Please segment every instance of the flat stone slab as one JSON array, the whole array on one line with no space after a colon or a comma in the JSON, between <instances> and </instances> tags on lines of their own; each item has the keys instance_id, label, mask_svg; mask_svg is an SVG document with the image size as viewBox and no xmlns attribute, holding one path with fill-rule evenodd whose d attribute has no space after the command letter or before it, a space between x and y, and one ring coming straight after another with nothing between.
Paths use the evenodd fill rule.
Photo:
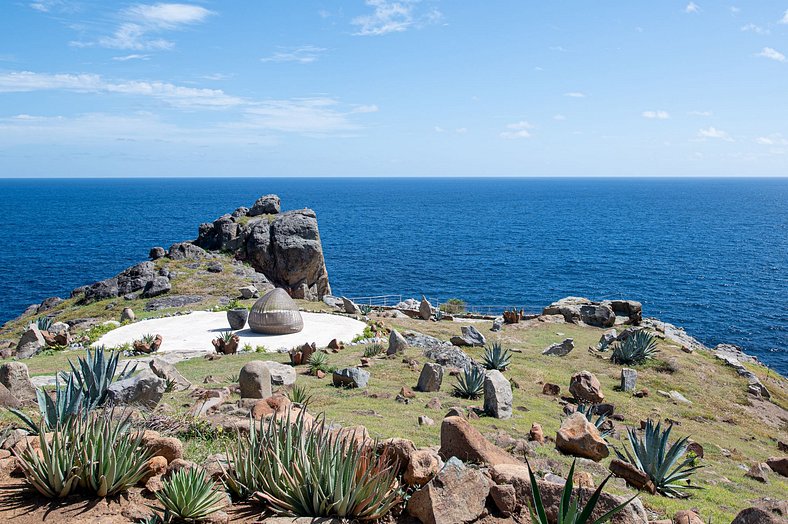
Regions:
<instances>
[{"instance_id":1,"label":"flat stone slab","mask_svg":"<svg viewBox=\"0 0 788 524\"><path fill-rule=\"evenodd\" d=\"M190 351L215 352L211 341L220 336L222 331L228 330L229 326L225 312L195 312L185 315L139 321L114 329L99 339L94 345L103 345L110 349L139 339L146 334L160 334L164 341L156 354ZM235 332L240 338L239 349L248 343L253 347L263 345L270 351L275 351L280 348L291 348L307 343L314 343L319 347L326 347L332 339L348 342L364 331L365 323L345 316L317 313L301 312L305 327L298 333L282 335L270 335L255 333L248 328Z\"/></svg>"}]
</instances>

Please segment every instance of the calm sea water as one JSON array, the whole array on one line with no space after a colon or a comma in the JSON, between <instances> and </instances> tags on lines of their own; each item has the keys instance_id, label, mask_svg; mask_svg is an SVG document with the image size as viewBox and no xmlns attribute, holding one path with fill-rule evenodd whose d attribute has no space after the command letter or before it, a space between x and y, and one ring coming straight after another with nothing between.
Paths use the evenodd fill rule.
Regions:
<instances>
[{"instance_id":1,"label":"calm sea water","mask_svg":"<svg viewBox=\"0 0 788 524\"><path fill-rule=\"evenodd\" d=\"M642 300L645 314L684 326L705 343L734 342L788 376L788 179L224 179L0 180L0 230L3 242L0 257L0 323L15 316L28 305L54 295L66 296L74 287L116 274L127 266L145 259L149 248L196 237L197 226L269 192L280 194L285 208L311 207L317 211L330 280L335 293L353 296L396 294L444 299L457 296L477 305L518 305L534 311L554 300L571 294L596 299L620 297Z\"/></svg>"}]
</instances>

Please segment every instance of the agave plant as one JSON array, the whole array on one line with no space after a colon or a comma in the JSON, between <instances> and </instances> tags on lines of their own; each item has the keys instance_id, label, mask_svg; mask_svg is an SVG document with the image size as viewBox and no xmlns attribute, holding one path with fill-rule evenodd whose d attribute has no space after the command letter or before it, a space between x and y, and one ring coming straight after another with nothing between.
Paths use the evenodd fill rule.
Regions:
<instances>
[{"instance_id":1,"label":"agave plant","mask_svg":"<svg viewBox=\"0 0 788 524\"><path fill-rule=\"evenodd\" d=\"M225 494L217 489L215 483L209 480L202 468L184 468L171 475L169 479L163 482L163 488L155 493L156 498L164 506L164 517L161 521L168 522L172 517L186 521L193 521L202 520L221 509L224 505Z\"/></svg>"},{"instance_id":2,"label":"agave plant","mask_svg":"<svg viewBox=\"0 0 788 524\"><path fill-rule=\"evenodd\" d=\"M328 359L328 355L325 353L319 351L315 351L309 358L308 362L309 368L310 373L314 375L319 371L326 371Z\"/></svg>"},{"instance_id":3,"label":"agave plant","mask_svg":"<svg viewBox=\"0 0 788 524\"><path fill-rule=\"evenodd\" d=\"M363 353L363 356L369 358L377 356L384 352L385 349L383 345L384 344L376 343L365 346Z\"/></svg>"},{"instance_id":4,"label":"agave plant","mask_svg":"<svg viewBox=\"0 0 788 524\"><path fill-rule=\"evenodd\" d=\"M495 341L492 345L486 347L482 359L482 363L485 368L489 370L494 370L505 371L509 366L511 362L511 351L507 349L505 351L500 342Z\"/></svg>"},{"instance_id":5,"label":"agave plant","mask_svg":"<svg viewBox=\"0 0 788 524\"><path fill-rule=\"evenodd\" d=\"M577 405L577 412L583 413L588 421L594 424L602 438L606 440L614 431L611 429L603 429L602 427L607 419L606 414L600 414L594 420L594 416L597 411L597 405L583 402L582 402Z\"/></svg>"},{"instance_id":6,"label":"agave plant","mask_svg":"<svg viewBox=\"0 0 788 524\"><path fill-rule=\"evenodd\" d=\"M85 358L78 357L78 366L69 359L70 373L65 372L61 373L62 378L72 377L83 393L85 400L85 408L89 411L101 406L105 403L108 393L109 386L116 380L115 374L117 369L121 352L107 351L102 345L92 350L87 348ZM121 380L129 377L136 370L137 364L127 363L116 379Z\"/></svg>"},{"instance_id":7,"label":"agave plant","mask_svg":"<svg viewBox=\"0 0 788 524\"><path fill-rule=\"evenodd\" d=\"M457 382L454 386L454 394L460 398L474 399L478 398L482 395L484 384L485 374L484 370L475 365L471 365L466 367L463 371L457 378Z\"/></svg>"},{"instance_id":8,"label":"agave plant","mask_svg":"<svg viewBox=\"0 0 788 524\"><path fill-rule=\"evenodd\" d=\"M598 503L604 487L612 475L608 476L595 490L584 507L580 508L578 498L572 499L573 489L573 479L576 459L574 460L563 488L559 504L556 524L602 524L610 520L636 498L637 494L625 502L609 511L597 519L592 520L592 514ZM532 488L532 502L529 506L531 521L535 524L553 524L553 521L548 521L547 510L542 499L538 483L526 456L526 461L529 472L530 481Z\"/></svg>"},{"instance_id":9,"label":"agave plant","mask_svg":"<svg viewBox=\"0 0 788 524\"><path fill-rule=\"evenodd\" d=\"M258 422L251 421L249 434L238 433L237 447L228 452L229 463L235 465L227 474L227 486L236 496L244 498L256 493L273 513L285 516L330 517L360 520L374 520L383 516L400 501L400 492L395 469L388 454L377 456L375 446L358 445L353 434L338 436L330 430L323 416L312 422L306 421L303 410L293 420L289 412L284 419L274 417Z\"/></svg>"},{"instance_id":10,"label":"agave plant","mask_svg":"<svg viewBox=\"0 0 788 524\"><path fill-rule=\"evenodd\" d=\"M235 334L236 333L231 330L224 330L220 332L219 338L226 344L230 343L235 335Z\"/></svg>"},{"instance_id":11,"label":"agave plant","mask_svg":"<svg viewBox=\"0 0 788 524\"><path fill-rule=\"evenodd\" d=\"M71 421L63 425L57 424L51 428L51 443L43 431L39 433L40 451L27 446L17 454L17 461L26 479L39 493L48 498L62 498L66 497L76 490L79 484L81 470L78 460L78 451L72 439L73 435L68 430Z\"/></svg>"},{"instance_id":12,"label":"agave plant","mask_svg":"<svg viewBox=\"0 0 788 524\"><path fill-rule=\"evenodd\" d=\"M647 360L653 358L657 352L657 341L655 336L645 330L640 330L633 333L625 339L615 344L611 357L611 361L618 364L626 365L641 364Z\"/></svg>"},{"instance_id":13,"label":"agave plant","mask_svg":"<svg viewBox=\"0 0 788 524\"><path fill-rule=\"evenodd\" d=\"M673 498L685 498L689 496L686 490L701 488L690 484L690 476L698 469L704 466L695 465L695 456L689 456L682 459L686 453L688 446L687 442L689 437L681 438L668 447L669 438L672 428L672 423L663 431L661 427L661 422L654 424L651 419L647 419L642 438L634 428L627 428L628 438L632 451L624 447L625 455L614 449L620 460L628 462L647 474L660 494Z\"/></svg>"},{"instance_id":14,"label":"agave plant","mask_svg":"<svg viewBox=\"0 0 788 524\"><path fill-rule=\"evenodd\" d=\"M88 414L84 419L78 419L71 432L79 450L78 456L81 467L80 487L100 497L111 496L124 491L138 483L148 471L148 463L153 451L141 449L142 432L130 432L131 426L128 415L115 422L110 412Z\"/></svg>"},{"instance_id":15,"label":"agave plant","mask_svg":"<svg viewBox=\"0 0 788 524\"><path fill-rule=\"evenodd\" d=\"M298 404L305 407L311 402L312 396L309 392L308 388L302 385L294 384L291 389L287 391L287 396L289 400L293 403Z\"/></svg>"},{"instance_id":16,"label":"agave plant","mask_svg":"<svg viewBox=\"0 0 788 524\"><path fill-rule=\"evenodd\" d=\"M140 340L146 345L152 345L156 337L154 334L148 333L142 336Z\"/></svg>"},{"instance_id":17,"label":"agave plant","mask_svg":"<svg viewBox=\"0 0 788 524\"><path fill-rule=\"evenodd\" d=\"M72 375L65 378L65 385L60 385L61 377L55 376L55 383L54 398L41 389L36 389L37 400L41 418L39 425L33 419L19 409L9 408L9 411L15 415L31 430L33 434L44 433L54 428L63 426L78 414L82 412L85 404L83 392Z\"/></svg>"},{"instance_id":18,"label":"agave plant","mask_svg":"<svg viewBox=\"0 0 788 524\"><path fill-rule=\"evenodd\" d=\"M369 316L371 314L372 310L372 305L363 304L359 306L359 307L361 314L365 316Z\"/></svg>"},{"instance_id":19,"label":"agave plant","mask_svg":"<svg viewBox=\"0 0 788 524\"><path fill-rule=\"evenodd\" d=\"M49 331L53 323L53 319L51 317L43 316L37 318L36 323L37 328L41 331Z\"/></svg>"}]
</instances>

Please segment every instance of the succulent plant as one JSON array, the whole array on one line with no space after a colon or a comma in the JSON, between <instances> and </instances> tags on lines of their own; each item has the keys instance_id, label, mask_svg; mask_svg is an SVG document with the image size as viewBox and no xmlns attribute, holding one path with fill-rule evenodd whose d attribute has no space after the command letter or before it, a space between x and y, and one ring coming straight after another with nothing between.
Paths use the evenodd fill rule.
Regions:
<instances>
[{"instance_id":1,"label":"succulent plant","mask_svg":"<svg viewBox=\"0 0 788 524\"><path fill-rule=\"evenodd\" d=\"M384 352L385 348L384 348L383 344L378 343L374 343L369 345L365 346L363 353L363 357L374 357L379 355Z\"/></svg>"},{"instance_id":2,"label":"succulent plant","mask_svg":"<svg viewBox=\"0 0 788 524\"><path fill-rule=\"evenodd\" d=\"M287 396L289 400L293 403L298 404L304 407L308 405L312 398L307 387L299 384L294 384L287 392Z\"/></svg>"},{"instance_id":3,"label":"succulent plant","mask_svg":"<svg viewBox=\"0 0 788 524\"><path fill-rule=\"evenodd\" d=\"M63 425L57 424L50 429L53 429L50 443L45 432L39 432L40 452L28 445L17 454L17 461L28 483L46 498L65 498L78 488L80 477L80 469L78 461L78 450L71 440L71 436L67 429L69 422Z\"/></svg>"},{"instance_id":4,"label":"succulent plant","mask_svg":"<svg viewBox=\"0 0 788 524\"><path fill-rule=\"evenodd\" d=\"M475 365L471 365L466 367L463 371L457 378L457 382L454 386L454 394L459 397L470 399L477 399L482 395L484 384L485 374L484 370Z\"/></svg>"},{"instance_id":5,"label":"succulent plant","mask_svg":"<svg viewBox=\"0 0 788 524\"><path fill-rule=\"evenodd\" d=\"M313 421L306 421L303 410L292 420L290 411L284 419L275 417L250 423L250 433L242 435L239 431L236 447L228 452L229 462L235 466L227 473L227 486L236 496L245 498L257 493L271 512L284 516L329 517L360 520L374 520L383 516L400 501L400 489L389 454L377 455L374 446L361 445L355 441L356 434L338 435L329 428L322 416Z\"/></svg>"},{"instance_id":6,"label":"succulent plant","mask_svg":"<svg viewBox=\"0 0 788 524\"><path fill-rule=\"evenodd\" d=\"M689 437L681 438L668 447L672 423L663 431L661 427L661 422L654 424L650 418L645 423L642 438L634 428L627 429L629 443L633 451L624 447L625 455L615 449L616 453L621 460L628 462L647 474L660 494L673 498L685 498L689 496L686 490L701 488L690 484L690 476L698 469L704 466L695 466L695 456L688 456L682 460L687 451L688 446L687 442Z\"/></svg>"},{"instance_id":7,"label":"succulent plant","mask_svg":"<svg viewBox=\"0 0 788 524\"><path fill-rule=\"evenodd\" d=\"M482 359L482 363L485 368L489 370L494 370L505 371L509 366L511 362L511 351L507 349L503 350L501 343L496 341L490 346L485 347L485 351Z\"/></svg>"},{"instance_id":8,"label":"succulent plant","mask_svg":"<svg viewBox=\"0 0 788 524\"><path fill-rule=\"evenodd\" d=\"M69 359L70 373L60 373L64 378L71 376L82 391L85 399L85 406L88 412L101 406L105 403L110 385L116 380L122 380L132 375L136 369L137 364L127 363L121 372L115 377L121 352L107 351L102 345L92 350L87 348L85 358L77 357L77 366Z\"/></svg>"},{"instance_id":9,"label":"succulent plant","mask_svg":"<svg viewBox=\"0 0 788 524\"><path fill-rule=\"evenodd\" d=\"M224 330L220 332L219 339L220 339L226 344L230 343L235 335L235 334L236 333L231 330Z\"/></svg>"},{"instance_id":10,"label":"succulent plant","mask_svg":"<svg viewBox=\"0 0 788 524\"><path fill-rule=\"evenodd\" d=\"M637 495L609 511L597 519L592 520L592 514L598 503L604 487L613 475L608 475L602 483L598 486L582 509L580 508L578 498L572 498L574 485L573 481L576 459L573 462L563 488L558 508L557 521L548 520L546 508L542 499L538 483L526 456L526 461L529 472L530 482L532 489L532 502L529 506L531 521L535 524L585 524L601 524L608 521L627 506Z\"/></svg>"},{"instance_id":11,"label":"succulent plant","mask_svg":"<svg viewBox=\"0 0 788 524\"><path fill-rule=\"evenodd\" d=\"M361 314L365 316L369 316L372 311L372 305L363 304L358 306L359 307Z\"/></svg>"},{"instance_id":12,"label":"succulent plant","mask_svg":"<svg viewBox=\"0 0 788 524\"><path fill-rule=\"evenodd\" d=\"M653 357L657 352L657 341L655 336L645 330L640 330L633 333L625 339L616 343L613 348L611 357L611 361L617 364L627 365L640 364Z\"/></svg>"},{"instance_id":13,"label":"succulent plant","mask_svg":"<svg viewBox=\"0 0 788 524\"><path fill-rule=\"evenodd\" d=\"M51 317L43 316L37 318L36 323L36 327L41 331L48 331L51 327L53 323L53 319Z\"/></svg>"},{"instance_id":14,"label":"succulent plant","mask_svg":"<svg viewBox=\"0 0 788 524\"><path fill-rule=\"evenodd\" d=\"M163 482L162 489L154 494L164 508L164 522L174 518L185 521L195 521L204 519L220 510L224 506L225 495L222 491L218 490L216 484L210 480L201 468L184 468L171 475L169 479Z\"/></svg>"},{"instance_id":15,"label":"succulent plant","mask_svg":"<svg viewBox=\"0 0 788 524\"><path fill-rule=\"evenodd\" d=\"M320 351L315 351L309 358L308 362L310 373L314 375L319 371L326 371L327 369L328 355Z\"/></svg>"}]
</instances>

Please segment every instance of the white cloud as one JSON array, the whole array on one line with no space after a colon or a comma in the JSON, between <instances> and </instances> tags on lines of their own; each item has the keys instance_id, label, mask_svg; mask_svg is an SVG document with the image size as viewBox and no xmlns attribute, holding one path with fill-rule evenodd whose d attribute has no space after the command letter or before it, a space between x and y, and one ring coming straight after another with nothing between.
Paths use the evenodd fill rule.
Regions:
<instances>
[{"instance_id":1,"label":"white cloud","mask_svg":"<svg viewBox=\"0 0 788 524\"><path fill-rule=\"evenodd\" d=\"M766 58L780 62L785 62L786 58L784 54L772 48L768 47L764 47L761 52L756 55L757 56Z\"/></svg>"},{"instance_id":2,"label":"white cloud","mask_svg":"<svg viewBox=\"0 0 788 524\"><path fill-rule=\"evenodd\" d=\"M351 111L353 113L374 113L380 111L377 105L371 104L373 105L362 105L354 107Z\"/></svg>"},{"instance_id":3,"label":"white cloud","mask_svg":"<svg viewBox=\"0 0 788 524\"><path fill-rule=\"evenodd\" d=\"M691 0L686 6L684 10L685 13L699 13L700 11L700 6Z\"/></svg>"},{"instance_id":4,"label":"white cloud","mask_svg":"<svg viewBox=\"0 0 788 524\"><path fill-rule=\"evenodd\" d=\"M694 110L687 113L691 116L711 117L714 114L710 111L706 111Z\"/></svg>"},{"instance_id":5,"label":"white cloud","mask_svg":"<svg viewBox=\"0 0 788 524\"><path fill-rule=\"evenodd\" d=\"M757 25L752 23L750 23L741 27L741 31L746 32L753 32L757 34L764 35L770 35L770 30Z\"/></svg>"},{"instance_id":6,"label":"white cloud","mask_svg":"<svg viewBox=\"0 0 788 524\"><path fill-rule=\"evenodd\" d=\"M567 118L563 115L561 114L557 114L553 116L553 119L557 121L565 121L566 119Z\"/></svg>"},{"instance_id":7,"label":"white cloud","mask_svg":"<svg viewBox=\"0 0 788 524\"><path fill-rule=\"evenodd\" d=\"M79 10L79 5L75 2L71 2L68 0L37 0L39 1L32 2L28 4L29 7L41 13L49 13L54 11L61 12L74 12Z\"/></svg>"},{"instance_id":8,"label":"white cloud","mask_svg":"<svg viewBox=\"0 0 788 524\"><path fill-rule=\"evenodd\" d=\"M565 96L575 98L585 98L587 94L580 92L568 92L563 95Z\"/></svg>"},{"instance_id":9,"label":"white cloud","mask_svg":"<svg viewBox=\"0 0 788 524\"><path fill-rule=\"evenodd\" d=\"M118 61L141 60L149 60L151 55L139 54L131 54L123 56L116 56L111 59Z\"/></svg>"},{"instance_id":10,"label":"white cloud","mask_svg":"<svg viewBox=\"0 0 788 524\"><path fill-rule=\"evenodd\" d=\"M204 79L214 81L224 80L233 76L234 75L230 75L221 73L211 73L213 74L203 75L202 78Z\"/></svg>"},{"instance_id":11,"label":"white cloud","mask_svg":"<svg viewBox=\"0 0 788 524\"><path fill-rule=\"evenodd\" d=\"M708 128L699 130L698 135L701 139L720 139L725 141L734 142L733 138L726 132L718 129L712 126L708 127Z\"/></svg>"},{"instance_id":12,"label":"white cloud","mask_svg":"<svg viewBox=\"0 0 788 524\"><path fill-rule=\"evenodd\" d=\"M788 10L786 10L783 16L779 22L781 24L788 24Z\"/></svg>"},{"instance_id":13,"label":"white cloud","mask_svg":"<svg viewBox=\"0 0 788 524\"><path fill-rule=\"evenodd\" d=\"M434 126L434 131L437 133L443 133L445 131L444 128L443 128L439 126Z\"/></svg>"},{"instance_id":14,"label":"white cloud","mask_svg":"<svg viewBox=\"0 0 788 524\"><path fill-rule=\"evenodd\" d=\"M174 106L185 107L224 108L238 106L246 103L243 99L228 95L221 90L179 86L168 82L132 81L108 81L99 75L91 74L51 74L23 71L0 74L0 92L24 92L48 90L60 90L76 92L107 93L150 97L162 100Z\"/></svg>"},{"instance_id":15,"label":"white cloud","mask_svg":"<svg viewBox=\"0 0 788 524\"><path fill-rule=\"evenodd\" d=\"M139 51L152 50L167 50L174 47L174 42L153 35L158 33L181 29L188 26L204 22L213 12L200 6L180 3L159 3L155 4L138 4L125 9L118 14L122 22L111 35L100 37L97 42L72 42L71 45L77 47L89 47L96 44L113 49L123 49Z\"/></svg>"},{"instance_id":16,"label":"white cloud","mask_svg":"<svg viewBox=\"0 0 788 524\"><path fill-rule=\"evenodd\" d=\"M654 119L663 120L671 118L668 112L663 110L658 110L654 111L648 110L650 111L644 111L642 114L643 117L649 119Z\"/></svg>"},{"instance_id":17,"label":"white cloud","mask_svg":"<svg viewBox=\"0 0 788 524\"><path fill-rule=\"evenodd\" d=\"M460 134L466 134L468 130L466 127L460 127L455 129L455 133Z\"/></svg>"},{"instance_id":18,"label":"white cloud","mask_svg":"<svg viewBox=\"0 0 788 524\"><path fill-rule=\"evenodd\" d=\"M303 45L305 46L286 48L280 48L281 50L274 53L270 56L261 58L261 62L295 62L303 64L311 63L317 60L326 49L310 45Z\"/></svg>"},{"instance_id":19,"label":"white cloud","mask_svg":"<svg viewBox=\"0 0 788 524\"><path fill-rule=\"evenodd\" d=\"M734 15L736 15L741 12L741 9L735 6L732 6L729 8L731 13Z\"/></svg>"},{"instance_id":20,"label":"white cloud","mask_svg":"<svg viewBox=\"0 0 788 524\"><path fill-rule=\"evenodd\" d=\"M361 127L348 119L350 112L343 112L338 109L339 102L331 98L319 97L321 98L309 98L285 100L268 100L256 103L245 111L245 122L230 127L252 128L291 133L297 133L315 136L323 136L339 132L357 131Z\"/></svg>"},{"instance_id":21,"label":"white cloud","mask_svg":"<svg viewBox=\"0 0 788 524\"><path fill-rule=\"evenodd\" d=\"M520 122L513 123L506 126L506 130L500 133L500 137L507 139L529 138L532 136L529 130L535 127L527 121L518 121Z\"/></svg>"},{"instance_id":22,"label":"white cloud","mask_svg":"<svg viewBox=\"0 0 788 524\"><path fill-rule=\"evenodd\" d=\"M775 133L767 136L763 136L755 138L755 142L762 145L773 146L788 146L788 138L783 137L783 135L779 133Z\"/></svg>"},{"instance_id":23,"label":"white cloud","mask_svg":"<svg viewBox=\"0 0 788 524\"><path fill-rule=\"evenodd\" d=\"M443 16L441 12L434 8L422 13L418 9L419 0L402 0L398 1L384 0L366 0L366 5L373 8L372 13L354 18L351 23L360 28L354 35L365 36L378 36L396 32L403 32L409 29L439 22Z\"/></svg>"}]
</instances>

